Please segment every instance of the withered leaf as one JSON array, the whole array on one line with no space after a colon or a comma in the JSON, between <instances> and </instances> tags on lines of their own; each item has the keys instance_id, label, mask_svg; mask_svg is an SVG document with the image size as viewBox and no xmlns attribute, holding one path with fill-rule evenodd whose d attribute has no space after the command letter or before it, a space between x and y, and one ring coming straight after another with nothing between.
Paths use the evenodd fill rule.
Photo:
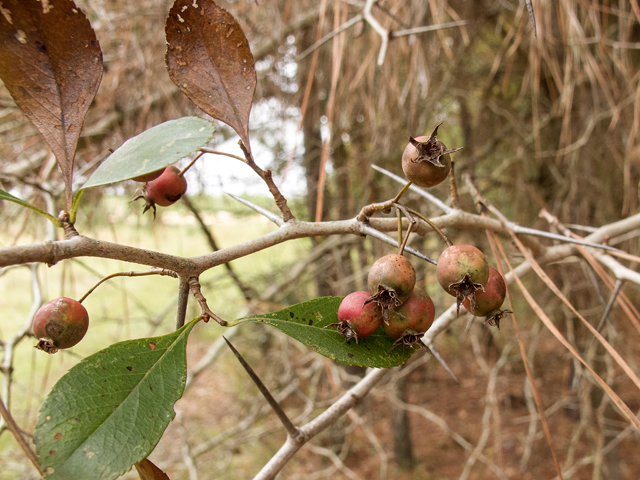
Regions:
<instances>
[{"instance_id":1,"label":"withered leaf","mask_svg":"<svg viewBox=\"0 0 640 480\"><path fill-rule=\"evenodd\" d=\"M166 473L165 473L153 463L147 459L143 459L143 460L135 464L134 465L139 476L141 480L170 480Z\"/></svg>"},{"instance_id":2,"label":"withered leaf","mask_svg":"<svg viewBox=\"0 0 640 480\"><path fill-rule=\"evenodd\" d=\"M67 209L71 209L73 164L76 146L87 110L97 91L103 72L101 51L95 33L83 12L70 0L3 0L0 4L0 78L18 105L44 138L55 155L63 175L66 189Z\"/></svg>"},{"instance_id":3,"label":"withered leaf","mask_svg":"<svg viewBox=\"0 0 640 480\"><path fill-rule=\"evenodd\" d=\"M248 134L248 122L256 84L256 76L253 57L247 40L240 26L231 14L210 0L176 0L168 15L165 28L167 44L166 63L171 80L199 107L206 113L230 126L236 131L247 148L250 149Z\"/></svg>"}]
</instances>

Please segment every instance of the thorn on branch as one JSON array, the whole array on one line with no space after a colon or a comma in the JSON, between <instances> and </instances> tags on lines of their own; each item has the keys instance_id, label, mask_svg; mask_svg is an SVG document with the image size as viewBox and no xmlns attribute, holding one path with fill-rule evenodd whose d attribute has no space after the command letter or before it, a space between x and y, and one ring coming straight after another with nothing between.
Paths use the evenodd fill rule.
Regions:
<instances>
[{"instance_id":1,"label":"thorn on branch","mask_svg":"<svg viewBox=\"0 0 640 480\"><path fill-rule=\"evenodd\" d=\"M290 420L280 405L254 371L230 342L223 336L223 338L252 380L256 385L278 417L290 436L295 440L300 436L300 431Z\"/></svg>"}]
</instances>

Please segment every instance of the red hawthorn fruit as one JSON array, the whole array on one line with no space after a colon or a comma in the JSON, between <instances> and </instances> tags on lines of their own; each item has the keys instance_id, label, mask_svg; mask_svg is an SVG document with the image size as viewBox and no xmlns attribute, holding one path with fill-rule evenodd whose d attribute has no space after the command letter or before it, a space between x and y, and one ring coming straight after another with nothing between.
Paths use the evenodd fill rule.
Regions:
<instances>
[{"instance_id":1,"label":"red hawthorn fruit","mask_svg":"<svg viewBox=\"0 0 640 480\"><path fill-rule=\"evenodd\" d=\"M463 301L463 306L471 313L476 316L486 316L485 324L496 325L499 329L499 322L505 313L511 313L511 310L500 310L506 296L506 284L501 274L493 267L489 267L490 272L488 281L484 286L484 291L478 291L475 295L476 299L475 308L472 309L468 298Z\"/></svg>"},{"instance_id":2,"label":"red hawthorn fruit","mask_svg":"<svg viewBox=\"0 0 640 480\"><path fill-rule=\"evenodd\" d=\"M146 191L151 201L160 206L168 206L174 203L182 197L187 189L187 183L185 177L179 175L180 171L177 167L171 165L165 169L159 177L151 181L146 184Z\"/></svg>"},{"instance_id":3,"label":"red hawthorn fruit","mask_svg":"<svg viewBox=\"0 0 640 480\"><path fill-rule=\"evenodd\" d=\"M437 130L441 124L438 124L430 136L420 136L416 138L410 137L410 141L403 152L402 159L402 168L408 180L421 187L432 187L438 185L446 179L451 169L451 161L450 154L459 150L461 148L449 150L437 137Z\"/></svg>"},{"instance_id":4,"label":"red hawthorn fruit","mask_svg":"<svg viewBox=\"0 0 640 480\"><path fill-rule=\"evenodd\" d=\"M156 215L156 205L163 206L168 206L174 203L178 200L186 193L187 187L186 179L180 175L180 170L176 167L172 165L165 168L161 175L155 179L146 183L142 190L143 193L134 197L132 202L141 198L145 200L144 213L149 209L153 209L154 219Z\"/></svg>"},{"instance_id":5,"label":"red hawthorn fruit","mask_svg":"<svg viewBox=\"0 0 640 480\"><path fill-rule=\"evenodd\" d=\"M338 310L338 317L339 323L331 324L328 326L336 326L338 330L345 338L347 342L353 337L358 344L358 339L367 337L373 334L380 326L382 322L382 311L380 307L377 303L364 303L370 298L370 292L358 291L347 295L342 301Z\"/></svg>"},{"instance_id":6,"label":"red hawthorn fruit","mask_svg":"<svg viewBox=\"0 0 640 480\"><path fill-rule=\"evenodd\" d=\"M411 346L421 343L421 339L423 335L433 323L435 316L435 308L433 302L423 289L419 288L415 288L412 292L407 300L400 306L393 306L389 308L389 321L388 325L383 323L382 328L385 333L396 340L391 348L392 349L401 344L407 346Z\"/></svg>"},{"instance_id":7,"label":"red hawthorn fruit","mask_svg":"<svg viewBox=\"0 0 640 480\"><path fill-rule=\"evenodd\" d=\"M70 348L80 342L88 330L89 318L87 310L77 301L70 298L62 297L51 301L43 305L35 314L32 325L33 335L40 340L35 347L49 353L55 353L60 349Z\"/></svg>"},{"instance_id":8,"label":"red hawthorn fruit","mask_svg":"<svg viewBox=\"0 0 640 480\"><path fill-rule=\"evenodd\" d=\"M443 251L438 260L436 271L437 279L444 290L449 294L456 297L458 313L460 305L465 298L469 298L472 310L475 306L475 292L483 289L489 277L489 266L483 253L475 247L470 245L452 245Z\"/></svg>"},{"instance_id":9,"label":"red hawthorn fruit","mask_svg":"<svg viewBox=\"0 0 640 480\"><path fill-rule=\"evenodd\" d=\"M415 271L409 260L404 256L396 254L389 254L377 260L371 267L368 276L368 285L371 295L367 302L375 302L379 304L383 311L383 319L384 323L388 323L388 308L391 306L399 306L403 304L410 295L414 288L416 277Z\"/></svg>"}]
</instances>

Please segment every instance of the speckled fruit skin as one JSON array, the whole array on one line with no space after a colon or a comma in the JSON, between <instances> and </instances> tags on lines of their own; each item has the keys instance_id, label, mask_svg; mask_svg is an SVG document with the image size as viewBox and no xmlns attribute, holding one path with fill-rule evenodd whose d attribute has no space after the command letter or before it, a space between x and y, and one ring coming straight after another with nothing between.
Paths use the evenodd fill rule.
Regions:
<instances>
[{"instance_id":1,"label":"speckled fruit skin","mask_svg":"<svg viewBox=\"0 0 640 480\"><path fill-rule=\"evenodd\" d=\"M449 294L456 297L456 292L449 288L450 285L463 279L466 273L469 273L471 282L480 284L484 286L487 282L489 277L489 266L483 253L475 247L470 245L452 245L443 251L438 260L436 270L437 279L444 290Z\"/></svg>"},{"instance_id":2,"label":"speckled fruit skin","mask_svg":"<svg viewBox=\"0 0 640 480\"><path fill-rule=\"evenodd\" d=\"M78 301L64 297L53 300L45 304L36 312L32 325L32 329L36 338L41 339L51 339L55 347L62 349L70 348L80 342L88 330L89 318L87 311Z\"/></svg>"},{"instance_id":3,"label":"speckled fruit skin","mask_svg":"<svg viewBox=\"0 0 640 480\"><path fill-rule=\"evenodd\" d=\"M429 161L413 162L418 156L418 150L409 142L404 151L402 157L402 168L404 173L408 180L421 187L432 187L441 183L448 177L451 167L451 158L448 153L441 156L439 160L444 166L440 167L435 165ZM425 142L429 140L430 136L420 136L415 139L419 142ZM438 140L436 140L436 146L442 146L444 151L446 147Z\"/></svg>"},{"instance_id":4,"label":"speckled fruit skin","mask_svg":"<svg viewBox=\"0 0 640 480\"><path fill-rule=\"evenodd\" d=\"M391 307L389 310L389 325L382 323L382 328L385 333L394 339L398 339L408 330L418 333L426 332L433 322L435 317L435 308L433 302L423 289L419 288L415 288L405 303L398 307Z\"/></svg>"},{"instance_id":5,"label":"speckled fruit skin","mask_svg":"<svg viewBox=\"0 0 640 480\"><path fill-rule=\"evenodd\" d=\"M484 316L500 308L504 301L506 294L506 285L503 277L495 268L489 267L490 272L488 281L484 286L485 291L478 291L475 293L476 299L475 311L471 311L469 298L463 301L463 306L471 313L476 316Z\"/></svg>"},{"instance_id":6,"label":"speckled fruit skin","mask_svg":"<svg viewBox=\"0 0 640 480\"><path fill-rule=\"evenodd\" d=\"M377 303L373 302L364 305L365 301L370 298L370 293L363 291L357 291L346 296L341 303L338 310L338 319L349 323L359 338L363 338L372 335L380 326L382 322L382 312L380 307Z\"/></svg>"},{"instance_id":7,"label":"speckled fruit skin","mask_svg":"<svg viewBox=\"0 0 640 480\"><path fill-rule=\"evenodd\" d=\"M145 187L147 195L151 201L160 206L168 206L174 203L182 197L186 193L187 187L187 183L185 177L179 175L180 171L176 166L168 166L158 178L147 183Z\"/></svg>"},{"instance_id":8,"label":"speckled fruit skin","mask_svg":"<svg viewBox=\"0 0 640 480\"><path fill-rule=\"evenodd\" d=\"M132 178L133 181L144 183L149 182L156 179L157 178L163 173L165 169L160 169L158 170Z\"/></svg>"},{"instance_id":9,"label":"speckled fruit skin","mask_svg":"<svg viewBox=\"0 0 640 480\"><path fill-rule=\"evenodd\" d=\"M415 271L409 260L404 256L396 254L389 254L379 259L371 266L368 277L368 284L371 294L376 294L379 290L379 285L389 291L393 291L400 302L404 302L410 295L415 285L416 277Z\"/></svg>"}]
</instances>

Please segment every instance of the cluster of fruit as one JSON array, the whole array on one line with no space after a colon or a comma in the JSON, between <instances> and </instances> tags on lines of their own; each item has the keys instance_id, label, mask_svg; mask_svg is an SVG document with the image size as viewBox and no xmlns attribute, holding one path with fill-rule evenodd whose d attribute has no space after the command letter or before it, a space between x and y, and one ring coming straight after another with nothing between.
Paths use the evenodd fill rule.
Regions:
<instances>
[{"instance_id":1,"label":"cluster of fruit","mask_svg":"<svg viewBox=\"0 0 640 480\"><path fill-rule=\"evenodd\" d=\"M462 304L468 312L476 316L486 316L485 324L499 326L499 321L505 313L512 313L508 310L500 310L506 295L506 282L500 273L488 264L484 255L479 249L470 245L452 245L443 251L439 258L436 270L436 275L439 283L446 292L457 299L457 313Z\"/></svg>"},{"instance_id":2,"label":"cluster of fruit","mask_svg":"<svg viewBox=\"0 0 640 480\"><path fill-rule=\"evenodd\" d=\"M395 340L392 349L401 344L406 346L423 345L421 338L434 321L435 314L433 302L422 288L415 288L416 275L411 263L401 255L392 254L381 258L374 263L369 271L368 282L369 292L359 291L347 295L340 304L338 311L338 323L334 324L347 341L368 337L380 328ZM461 304L474 316L486 316L485 324L498 326L501 318L508 310L500 310L506 294L506 285L504 279L497 270L489 266L483 253L472 245L451 245L441 254L437 263L436 276L443 289L457 299L457 314ZM402 168L408 180L421 187L433 187L443 182L452 170L450 154L460 149L448 149L437 137L438 124L430 136L411 137L402 155Z\"/></svg>"},{"instance_id":3,"label":"cluster of fruit","mask_svg":"<svg viewBox=\"0 0 640 480\"><path fill-rule=\"evenodd\" d=\"M435 308L431 299L421 287L415 287L416 279L415 271L408 259L401 255L391 254L378 259L369 270L368 285L370 292L360 291L347 295L340 304L338 311L338 323L329 326L335 326L348 342L353 337L357 343L360 338L368 337L380 328L388 335L396 340L392 348L399 344L412 345L419 343L422 336L432 324L435 316Z\"/></svg>"}]
</instances>

